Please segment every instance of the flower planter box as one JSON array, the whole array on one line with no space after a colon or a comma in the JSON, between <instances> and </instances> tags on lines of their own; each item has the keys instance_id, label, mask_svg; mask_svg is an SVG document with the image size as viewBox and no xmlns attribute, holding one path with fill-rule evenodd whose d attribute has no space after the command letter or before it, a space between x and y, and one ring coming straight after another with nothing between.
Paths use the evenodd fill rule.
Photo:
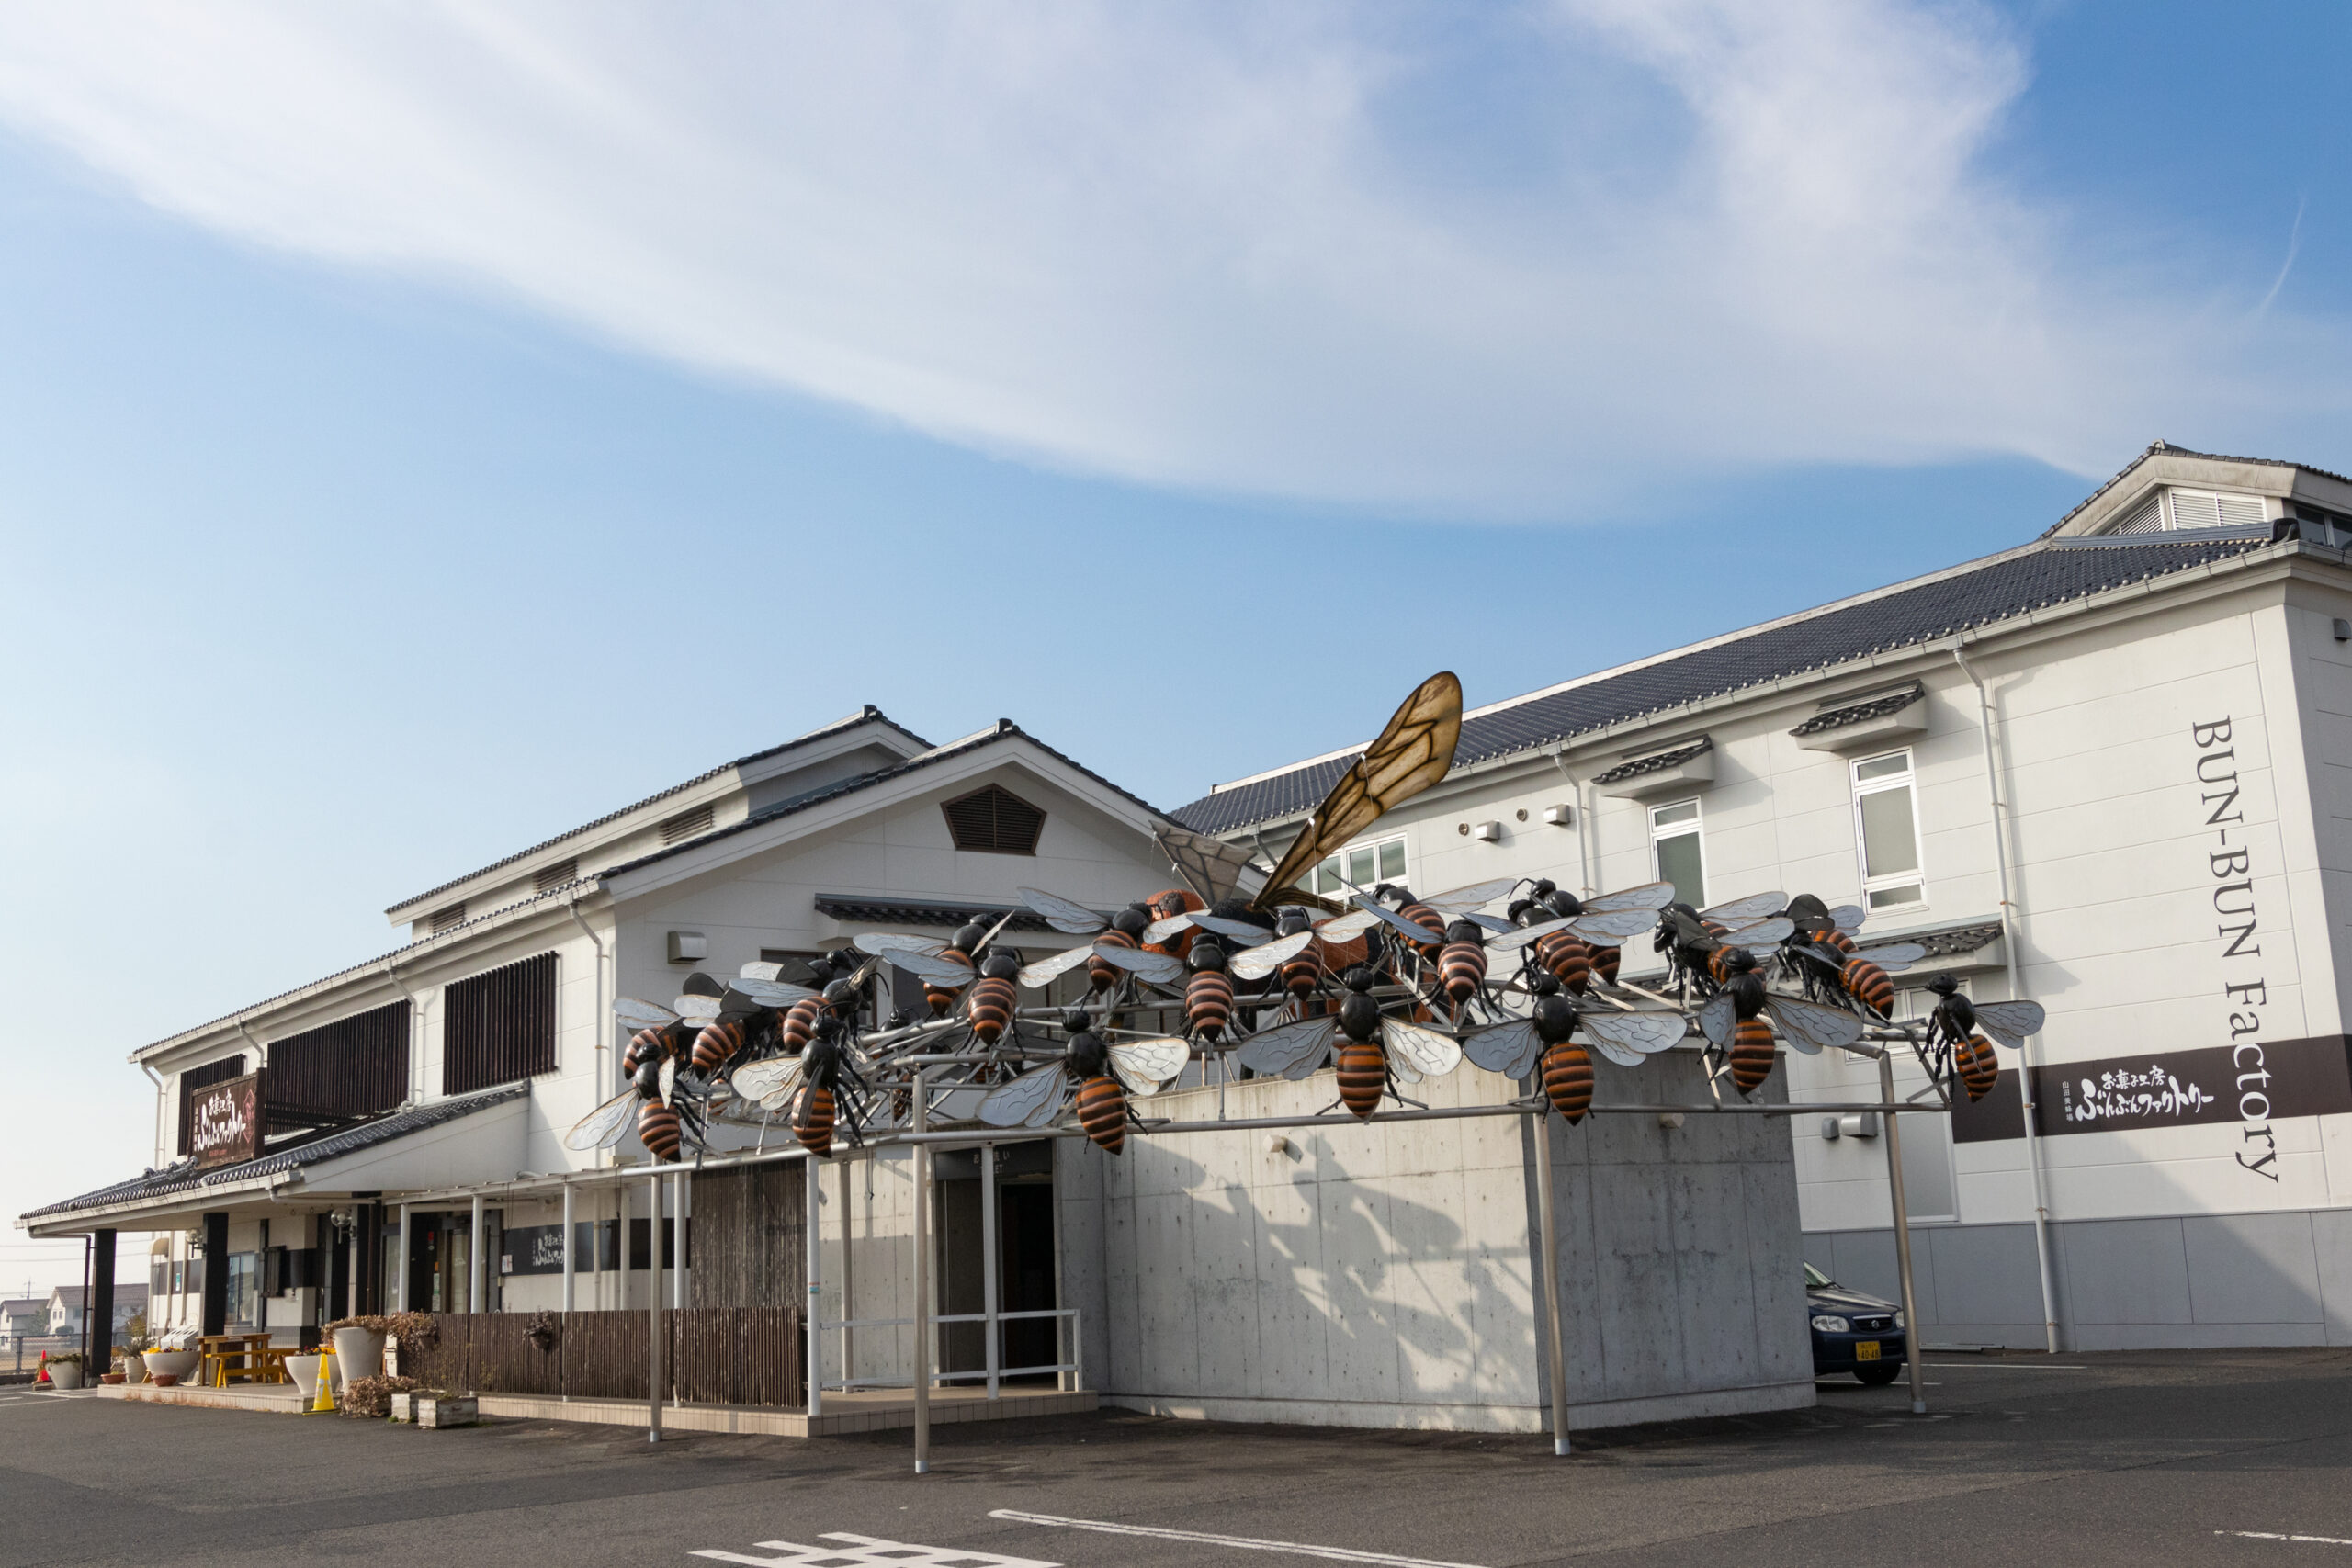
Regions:
<instances>
[{"instance_id":1,"label":"flower planter box","mask_svg":"<svg viewBox=\"0 0 2352 1568\"><path fill-rule=\"evenodd\" d=\"M100 1382L107 1385L122 1385L126 1381L126 1374L119 1372L109 1372L101 1375Z\"/></svg>"},{"instance_id":2,"label":"flower planter box","mask_svg":"<svg viewBox=\"0 0 2352 1568\"><path fill-rule=\"evenodd\" d=\"M77 1364L63 1364L51 1363L48 1369L53 1387L62 1391L79 1390L83 1385L83 1368Z\"/></svg>"},{"instance_id":3,"label":"flower planter box","mask_svg":"<svg viewBox=\"0 0 2352 1568\"><path fill-rule=\"evenodd\" d=\"M187 1378L194 1372L200 1358L200 1351L194 1349L176 1350L152 1350L144 1353L144 1362L150 1377L161 1386L171 1386L164 1381L167 1377L175 1382Z\"/></svg>"},{"instance_id":4,"label":"flower planter box","mask_svg":"<svg viewBox=\"0 0 2352 1568\"><path fill-rule=\"evenodd\" d=\"M176 1385L180 1380L178 1374L166 1372L154 1375L150 1381L158 1388L169 1388Z\"/></svg>"}]
</instances>

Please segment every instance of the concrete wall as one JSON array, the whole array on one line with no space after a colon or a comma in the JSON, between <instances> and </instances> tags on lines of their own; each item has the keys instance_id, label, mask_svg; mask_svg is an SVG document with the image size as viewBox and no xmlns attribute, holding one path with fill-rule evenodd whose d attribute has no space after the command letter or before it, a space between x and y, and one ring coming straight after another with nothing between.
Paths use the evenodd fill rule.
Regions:
<instances>
[{"instance_id":1,"label":"concrete wall","mask_svg":"<svg viewBox=\"0 0 2352 1568\"><path fill-rule=\"evenodd\" d=\"M1185 1416L1339 1425L1534 1431L1547 1420L1530 1243L1534 1203L1526 1120L1500 1117L1290 1130L1280 1152L1261 1131L1132 1137L1119 1158L1073 1140L1057 1147L1065 1301L1083 1311L1088 1379L1112 1404ZM1577 1130L1553 1120L1572 1424L1586 1427L1810 1404L1813 1395L1788 1141L1776 1121L1701 1115L1671 1132L1652 1117L1593 1117ZM1704 1099L1693 1059L1679 1054L1631 1074L1600 1064L1600 1098ZM1255 1081L1227 1090L1231 1117L1313 1113L1335 1097L1328 1071L1302 1083ZM1423 1088L1431 1105L1502 1102L1510 1085L1467 1066ZM1215 1089L1159 1096L1149 1113L1193 1121L1216 1114Z\"/></svg>"}]
</instances>

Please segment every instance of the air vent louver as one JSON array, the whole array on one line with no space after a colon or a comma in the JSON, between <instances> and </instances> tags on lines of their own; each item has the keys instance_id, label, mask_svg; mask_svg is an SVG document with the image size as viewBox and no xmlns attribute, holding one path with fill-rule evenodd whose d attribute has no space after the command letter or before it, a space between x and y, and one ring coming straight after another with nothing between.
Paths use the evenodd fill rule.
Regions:
<instances>
[{"instance_id":1,"label":"air vent louver","mask_svg":"<svg viewBox=\"0 0 2352 1568\"><path fill-rule=\"evenodd\" d=\"M1025 855L1035 855L1046 813L998 785L992 784L944 803L942 807L957 850Z\"/></svg>"},{"instance_id":2,"label":"air vent louver","mask_svg":"<svg viewBox=\"0 0 2352 1568\"><path fill-rule=\"evenodd\" d=\"M539 869L536 877L536 891L542 895L579 879L577 857L570 857Z\"/></svg>"},{"instance_id":3,"label":"air vent louver","mask_svg":"<svg viewBox=\"0 0 2352 1568\"><path fill-rule=\"evenodd\" d=\"M661 825L661 837L664 845L671 845L709 831L715 822L712 805L706 804L665 819Z\"/></svg>"}]
</instances>

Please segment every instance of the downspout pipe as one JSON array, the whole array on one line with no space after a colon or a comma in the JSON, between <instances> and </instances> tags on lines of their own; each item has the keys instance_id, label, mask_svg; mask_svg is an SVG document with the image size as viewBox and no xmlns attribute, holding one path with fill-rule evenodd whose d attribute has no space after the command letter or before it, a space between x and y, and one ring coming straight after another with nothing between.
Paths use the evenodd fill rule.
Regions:
<instances>
[{"instance_id":1,"label":"downspout pipe","mask_svg":"<svg viewBox=\"0 0 2352 1568\"><path fill-rule=\"evenodd\" d=\"M618 1089L608 1082L605 1066L608 1030L603 986L606 953L603 942L579 911L579 890L575 888L567 903L567 913L592 943L596 954L596 971L593 992L594 1007L593 1017L596 1060L594 1098L600 1102ZM601 1150L597 1156L600 1163L607 1156Z\"/></svg>"},{"instance_id":2,"label":"downspout pipe","mask_svg":"<svg viewBox=\"0 0 2352 1568\"><path fill-rule=\"evenodd\" d=\"M424 1073L423 1045L424 1009L419 999L398 977L390 957L383 960L382 968L388 979L409 1003L412 1010L412 1024L410 1046L411 1079L407 1101L413 1103L421 1100ZM404 1228L402 1246L407 1247L406 1233Z\"/></svg>"},{"instance_id":3,"label":"downspout pipe","mask_svg":"<svg viewBox=\"0 0 2352 1568\"><path fill-rule=\"evenodd\" d=\"M164 1130L166 1098L164 1078L147 1062L141 1058L136 1064L155 1086L156 1104L153 1165L159 1168L167 1161L164 1149Z\"/></svg>"},{"instance_id":4,"label":"downspout pipe","mask_svg":"<svg viewBox=\"0 0 2352 1568\"><path fill-rule=\"evenodd\" d=\"M1994 745L1994 714L1985 682L1967 660L1964 639L1956 639L1951 648L1958 668L1975 688L1980 706L1980 731L1996 854L2001 926L2009 997L2022 998L2011 877L2004 818L2009 815L2001 795ZM2031 1066L2032 1041L2028 1039L2020 1050L2019 1076L2021 1122L2034 1199L2034 1227L2047 1352L2053 1355L2060 1350L2060 1334L2054 1295L2048 1201L2035 1122Z\"/></svg>"},{"instance_id":5,"label":"downspout pipe","mask_svg":"<svg viewBox=\"0 0 2352 1568\"><path fill-rule=\"evenodd\" d=\"M1565 761L1566 744L1550 757L1555 767L1571 789L1579 865L1579 897L1590 897L1597 892L1591 879L1586 836L1589 813L1586 807L1583 784L1568 769Z\"/></svg>"}]
</instances>

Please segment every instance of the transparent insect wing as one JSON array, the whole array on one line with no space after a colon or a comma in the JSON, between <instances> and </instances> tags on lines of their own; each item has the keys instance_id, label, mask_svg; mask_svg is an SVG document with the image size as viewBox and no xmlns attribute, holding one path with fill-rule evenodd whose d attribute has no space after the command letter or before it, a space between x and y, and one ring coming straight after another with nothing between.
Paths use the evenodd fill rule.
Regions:
<instances>
[{"instance_id":1,"label":"transparent insect wing","mask_svg":"<svg viewBox=\"0 0 2352 1568\"><path fill-rule=\"evenodd\" d=\"M1542 1051L1542 1041L1532 1018L1498 1024L1474 1032L1463 1041L1463 1053L1474 1066L1517 1080L1531 1074Z\"/></svg>"},{"instance_id":2,"label":"transparent insect wing","mask_svg":"<svg viewBox=\"0 0 2352 1568\"><path fill-rule=\"evenodd\" d=\"M802 1064L799 1058L789 1056L774 1056L749 1063L736 1070L729 1080L737 1095L748 1100L759 1101L799 1077Z\"/></svg>"},{"instance_id":3,"label":"transparent insect wing","mask_svg":"<svg viewBox=\"0 0 2352 1568\"><path fill-rule=\"evenodd\" d=\"M1581 1018L1583 1031L1610 1060L1623 1066L1638 1066L1645 1056L1670 1048L1686 1035L1685 1023L1679 1014L1632 1014L1597 1015L1587 1013Z\"/></svg>"},{"instance_id":4,"label":"transparent insect wing","mask_svg":"<svg viewBox=\"0 0 2352 1568\"><path fill-rule=\"evenodd\" d=\"M1480 908L1510 892L1520 882L1515 878L1501 878L1464 886L1420 900L1431 908L1444 913L1460 914Z\"/></svg>"},{"instance_id":5,"label":"transparent insect wing","mask_svg":"<svg viewBox=\"0 0 2352 1568\"><path fill-rule=\"evenodd\" d=\"M899 954L904 953L935 956L945 950L947 943L933 939L900 933L865 932L853 938L853 944L862 953L886 956L906 967Z\"/></svg>"},{"instance_id":6,"label":"transparent insect wing","mask_svg":"<svg viewBox=\"0 0 2352 1568\"><path fill-rule=\"evenodd\" d=\"M1015 889L1016 896L1034 911L1044 918L1053 929L1073 935L1090 935L1102 931L1109 922L1103 916L1083 905L1053 893L1023 886Z\"/></svg>"},{"instance_id":7,"label":"transparent insect wing","mask_svg":"<svg viewBox=\"0 0 2352 1568\"><path fill-rule=\"evenodd\" d=\"M1479 926L1491 934L1503 934L1518 930L1507 919L1476 912L1466 912L1461 917Z\"/></svg>"},{"instance_id":8,"label":"transparent insect wing","mask_svg":"<svg viewBox=\"0 0 2352 1568\"><path fill-rule=\"evenodd\" d=\"M1773 918L1736 929L1720 940L1724 946L1752 947L1776 945L1795 932L1793 923L1785 918Z\"/></svg>"},{"instance_id":9,"label":"transparent insect wing","mask_svg":"<svg viewBox=\"0 0 2352 1568\"><path fill-rule=\"evenodd\" d=\"M1056 978L1083 964L1092 954L1091 946L1082 945L1051 955L1023 966L1019 972L1017 977L1019 984L1025 988L1035 989L1047 986Z\"/></svg>"},{"instance_id":10,"label":"transparent insect wing","mask_svg":"<svg viewBox=\"0 0 2352 1568\"><path fill-rule=\"evenodd\" d=\"M1427 927L1385 907L1360 897L1357 901L1362 908L1377 921L1387 924L1416 942L1426 943L1438 940Z\"/></svg>"},{"instance_id":11,"label":"transparent insect wing","mask_svg":"<svg viewBox=\"0 0 2352 1568\"><path fill-rule=\"evenodd\" d=\"M932 1100L927 1118L933 1123L971 1122L978 1119L981 1105L993 1091L984 1087L965 1087L936 1093ZM1001 1125L1018 1124L1018 1118Z\"/></svg>"},{"instance_id":12,"label":"transparent insect wing","mask_svg":"<svg viewBox=\"0 0 2352 1568\"><path fill-rule=\"evenodd\" d=\"M663 1057L659 1072L660 1098L665 1108L673 1105L673 1093L677 1074L677 1058L673 1055Z\"/></svg>"},{"instance_id":13,"label":"transparent insect wing","mask_svg":"<svg viewBox=\"0 0 2352 1568\"><path fill-rule=\"evenodd\" d=\"M1055 1062L1030 1070L984 1094L975 1111L978 1119L992 1126L1008 1127L1023 1125L1045 1105L1057 1108L1066 1076L1062 1063Z\"/></svg>"},{"instance_id":14,"label":"transparent insect wing","mask_svg":"<svg viewBox=\"0 0 2352 1568\"><path fill-rule=\"evenodd\" d=\"M1578 935L1587 939L1619 942L1650 931L1657 924L1654 912L1636 910L1622 910L1582 915L1571 923Z\"/></svg>"},{"instance_id":15,"label":"transparent insect wing","mask_svg":"<svg viewBox=\"0 0 2352 1568\"><path fill-rule=\"evenodd\" d=\"M722 998L718 996L688 995L678 998L676 1006L678 1016L690 1023L706 1024L717 1019L722 1010Z\"/></svg>"},{"instance_id":16,"label":"transparent insect wing","mask_svg":"<svg viewBox=\"0 0 2352 1568\"><path fill-rule=\"evenodd\" d=\"M1181 1075L1190 1056L1189 1045L1182 1039L1166 1038L1112 1043L1106 1053L1114 1072L1129 1094L1146 1098L1159 1093Z\"/></svg>"},{"instance_id":17,"label":"transparent insect wing","mask_svg":"<svg viewBox=\"0 0 2352 1568\"><path fill-rule=\"evenodd\" d=\"M1427 679L1396 710L1381 733L1340 778L1314 812L1309 827L1294 840L1256 900L1262 906L1279 900L1281 889L1299 881L1311 867L1369 827L1388 811L1443 779L1451 768L1462 725L1462 694L1458 677L1447 671Z\"/></svg>"},{"instance_id":18,"label":"transparent insect wing","mask_svg":"<svg viewBox=\"0 0 2352 1568\"><path fill-rule=\"evenodd\" d=\"M1154 953L1098 942L1091 950L1093 953L1114 966L1125 969L1149 982L1165 984L1179 978L1184 972L1183 961L1172 954Z\"/></svg>"},{"instance_id":19,"label":"transparent insect wing","mask_svg":"<svg viewBox=\"0 0 2352 1568\"><path fill-rule=\"evenodd\" d=\"M632 1028L662 1028L679 1021L679 1015L667 1008L630 997L616 998L612 1008L617 1020Z\"/></svg>"},{"instance_id":20,"label":"transparent insect wing","mask_svg":"<svg viewBox=\"0 0 2352 1568\"><path fill-rule=\"evenodd\" d=\"M1338 1025L1337 1017L1325 1017L1281 1026L1256 1033L1243 1042L1237 1055L1240 1065L1260 1076L1277 1076L1294 1079L1305 1077L1321 1066Z\"/></svg>"},{"instance_id":21,"label":"transparent insect wing","mask_svg":"<svg viewBox=\"0 0 2352 1568\"><path fill-rule=\"evenodd\" d=\"M1163 825L1155 829L1155 840L1179 875L1205 904L1213 905L1238 891L1241 874L1254 864L1250 852L1209 836Z\"/></svg>"},{"instance_id":22,"label":"transparent insect wing","mask_svg":"<svg viewBox=\"0 0 2352 1568\"><path fill-rule=\"evenodd\" d=\"M1615 891L1581 901L1582 909L1590 913L1637 911L1653 914L1673 900L1675 890L1672 882L1657 881Z\"/></svg>"},{"instance_id":23,"label":"transparent insect wing","mask_svg":"<svg viewBox=\"0 0 2352 1568\"><path fill-rule=\"evenodd\" d=\"M1864 1023L1860 1016L1847 1010L1775 996L1766 1004L1783 1038L1794 1048L1807 1054L1816 1054L1826 1048L1846 1048L1860 1041Z\"/></svg>"},{"instance_id":24,"label":"transparent insect wing","mask_svg":"<svg viewBox=\"0 0 2352 1568\"><path fill-rule=\"evenodd\" d=\"M1974 1008L1978 1023L1996 1043L2014 1050L2022 1050L2026 1037L2041 1032L2047 1014L2041 1004L2028 999L1975 1003Z\"/></svg>"},{"instance_id":25,"label":"transparent insect wing","mask_svg":"<svg viewBox=\"0 0 2352 1568\"><path fill-rule=\"evenodd\" d=\"M1565 918L1553 919L1530 926L1511 929L1487 943L1490 950L1497 953L1515 952L1555 931L1563 931L1576 924L1576 920ZM1647 929L1648 921L1645 916L1644 929Z\"/></svg>"},{"instance_id":26,"label":"transparent insect wing","mask_svg":"<svg viewBox=\"0 0 2352 1568\"><path fill-rule=\"evenodd\" d=\"M820 994L808 987L774 981L763 981L747 976L735 982L731 989L760 1006L772 1009L787 1008L799 1001L816 997Z\"/></svg>"},{"instance_id":27,"label":"transparent insect wing","mask_svg":"<svg viewBox=\"0 0 2352 1568\"><path fill-rule=\"evenodd\" d=\"M1836 929L1849 934L1860 930L1867 919L1869 911L1863 905L1849 904L1835 907L1828 910L1828 918Z\"/></svg>"},{"instance_id":28,"label":"transparent insect wing","mask_svg":"<svg viewBox=\"0 0 2352 1568\"><path fill-rule=\"evenodd\" d=\"M1926 956L1928 952L1922 943L1894 943L1882 947L1861 950L1852 956L1872 963L1890 974L1905 970Z\"/></svg>"},{"instance_id":29,"label":"transparent insect wing","mask_svg":"<svg viewBox=\"0 0 2352 1568\"><path fill-rule=\"evenodd\" d=\"M1146 942L1163 943L1195 923L1193 913L1185 912L1165 918L1148 924L1144 934Z\"/></svg>"},{"instance_id":30,"label":"transparent insect wing","mask_svg":"<svg viewBox=\"0 0 2352 1568\"><path fill-rule=\"evenodd\" d=\"M761 961L743 964L739 973L739 978L767 982L776 982L780 980L783 964L776 962Z\"/></svg>"},{"instance_id":31,"label":"transparent insect wing","mask_svg":"<svg viewBox=\"0 0 2352 1568\"><path fill-rule=\"evenodd\" d=\"M971 965L957 963L937 955L909 950L890 952L887 961L923 979L941 982L952 987L966 984L976 978L976 971Z\"/></svg>"},{"instance_id":32,"label":"transparent insect wing","mask_svg":"<svg viewBox=\"0 0 2352 1568\"><path fill-rule=\"evenodd\" d=\"M1317 924L1313 929L1319 940L1335 944L1349 942L1376 923L1376 916L1363 909L1359 908Z\"/></svg>"},{"instance_id":33,"label":"transparent insect wing","mask_svg":"<svg viewBox=\"0 0 2352 1568\"><path fill-rule=\"evenodd\" d=\"M1261 943L1237 955L1228 961L1227 967L1232 974L1245 979L1261 979L1305 950L1315 939L1313 931L1303 931Z\"/></svg>"},{"instance_id":34,"label":"transparent insect wing","mask_svg":"<svg viewBox=\"0 0 2352 1568\"><path fill-rule=\"evenodd\" d=\"M1246 947L1261 944L1271 940L1272 933L1265 929L1247 922L1195 912L1189 917L1192 924Z\"/></svg>"},{"instance_id":35,"label":"transparent insect wing","mask_svg":"<svg viewBox=\"0 0 2352 1568\"><path fill-rule=\"evenodd\" d=\"M1710 999L1698 1012L1697 1021L1705 1037L1718 1048L1727 1046L1736 1020L1736 1005L1731 994L1722 993Z\"/></svg>"},{"instance_id":36,"label":"transparent insect wing","mask_svg":"<svg viewBox=\"0 0 2352 1568\"><path fill-rule=\"evenodd\" d=\"M1702 918L1730 927L1735 927L1778 914L1787 908L1789 897L1784 891L1770 891L1726 902L1701 911Z\"/></svg>"},{"instance_id":37,"label":"transparent insect wing","mask_svg":"<svg viewBox=\"0 0 2352 1568\"><path fill-rule=\"evenodd\" d=\"M1381 1026L1384 1045L1392 1063L1401 1061L1410 1066L1416 1074L1425 1077L1442 1076L1453 1070L1464 1055L1461 1044L1451 1036L1396 1019L1383 1019Z\"/></svg>"},{"instance_id":38,"label":"transparent insect wing","mask_svg":"<svg viewBox=\"0 0 2352 1568\"><path fill-rule=\"evenodd\" d=\"M587 1152L600 1148L614 1141L628 1124L635 1109L636 1090L630 1089L606 1101L580 1120L566 1134L563 1141L566 1147L574 1152Z\"/></svg>"}]
</instances>

